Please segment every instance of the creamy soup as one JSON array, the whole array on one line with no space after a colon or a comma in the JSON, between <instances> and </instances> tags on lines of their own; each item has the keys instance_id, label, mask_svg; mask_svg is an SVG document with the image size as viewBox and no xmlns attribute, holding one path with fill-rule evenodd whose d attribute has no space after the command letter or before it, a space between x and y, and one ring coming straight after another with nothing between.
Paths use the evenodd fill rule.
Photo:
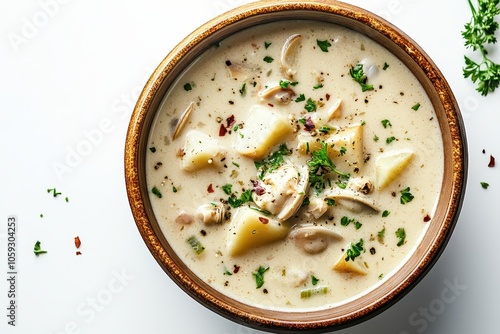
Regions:
<instances>
[{"instance_id":1,"label":"creamy soup","mask_svg":"<svg viewBox=\"0 0 500 334\"><path fill-rule=\"evenodd\" d=\"M381 46L360 33L332 24L307 21L281 21L250 28L221 41L205 52L175 83L162 102L149 138L147 158L147 180L152 206L164 235L176 253L195 274L216 289L233 298L245 303L271 309L290 310L318 309L338 305L374 288L397 270L414 250L431 222L443 176L443 150L439 127L432 104L418 81L403 63Z\"/></svg>"}]
</instances>

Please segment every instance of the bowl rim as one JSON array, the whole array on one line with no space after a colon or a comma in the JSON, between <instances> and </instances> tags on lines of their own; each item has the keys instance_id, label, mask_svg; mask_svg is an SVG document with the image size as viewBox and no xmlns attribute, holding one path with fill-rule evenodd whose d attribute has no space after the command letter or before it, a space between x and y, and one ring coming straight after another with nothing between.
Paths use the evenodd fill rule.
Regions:
<instances>
[{"instance_id":1,"label":"bowl rim","mask_svg":"<svg viewBox=\"0 0 500 334\"><path fill-rule=\"evenodd\" d=\"M187 36L170 51L153 72L143 89L134 108L126 134L124 163L126 189L131 210L137 227L143 240L158 263L171 279L185 292L205 307L228 319L253 328L285 332L305 330L312 333L341 329L364 321L382 312L401 299L423 278L436 262L445 248L457 222L465 193L468 164L467 142L463 122L458 105L448 83L435 64L416 42L398 28L372 12L350 4L332 0L283 0L279 1L265 0L251 3L237 7L206 22ZM328 318L325 311L311 311L317 316L307 317L301 312L285 312L296 317L284 320L277 317L280 313L266 310L266 314L250 312L240 303L230 299L219 299L200 281L190 277L178 262L179 260L166 245L166 241L159 228L152 223L153 218L147 194L140 192L144 187L144 162L145 142L153 116L166 90L165 81L168 76L176 77L176 67L181 67L185 55L201 54L204 41L215 34L229 33L239 22L251 19L257 21L267 16L309 12L316 17L335 18L347 24L371 38L381 38L377 42L395 47L400 57L415 63L421 69L427 94L429 89L436 91L445 116L440 122L441 129L450 139L446 171L451 172L450 181L446 188L448 205L444 213L436 235L430 237L428 247L420 251L419 261L406 271L401 281L395 282L389 278L381 285L387 287L389 292L372 300L361 308L342 315Z\"/></svg>"}]
</instances>

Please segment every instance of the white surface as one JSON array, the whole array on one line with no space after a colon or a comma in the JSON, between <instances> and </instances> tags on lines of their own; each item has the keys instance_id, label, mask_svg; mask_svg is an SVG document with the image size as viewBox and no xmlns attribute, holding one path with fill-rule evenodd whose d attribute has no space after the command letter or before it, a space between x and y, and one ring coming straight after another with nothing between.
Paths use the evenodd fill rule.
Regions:
<instances>
[{"instance_id":1,"label":"white surface","mask_svg":"<svg viewBox=\"0 0 500 334\"><path fill-rule=\"evenodd\" d=\"M124 183L123 154L126 129L136 96L150 73L173 46L196 27L223 11L244 3L249 0L117 1L75 1L63 0L15 1L0 0L0 188L0 333L162 333L245 334L258 332L233 323L209 311L184 294L163 272L148 251L137 230L129 208ZM404 31L423 47L448 79L462 110L469 142L469 175L467 192L461 216L448 247L434 268L415 289L393 307L371 320L337 333L430 333L492 333L497 331L500 271L495 257L500 229L497 206L500 186L497 167L488 169L489 153L500 158L499 104L500 90L484 98L476 92L473 85L462 77L463 55L470 54L463 46L460 31L471 16L466 0L354 0L348 1L380 14ZM8 325L7 242L7 219L10 214L18 217L17 316L15 328ZM33 245L38 239L49 253L36 257L33 253ZM73 238L78 235L82 241L81 256L76 256ZM63 194L54 199L45 189L54 187ZM482 189L479 181L490 182L490 189Z\"/></svg>"}]
</instances>

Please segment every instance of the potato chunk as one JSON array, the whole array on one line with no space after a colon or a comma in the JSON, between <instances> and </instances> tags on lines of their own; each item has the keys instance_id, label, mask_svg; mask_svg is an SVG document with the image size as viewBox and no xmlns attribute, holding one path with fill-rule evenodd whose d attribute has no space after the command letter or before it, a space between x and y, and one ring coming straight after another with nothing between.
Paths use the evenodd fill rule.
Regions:
<instances>
[{"instance_id":1,"label":"potato chunk","mask_svg":"<svg viewBox=\"0 0 500 334\"><path fill-rule=\"evenodd\" d=\"M376 176L375 180L376 186L379 189L383 188L389 184L393 180L399 176L405 169L408 165L412 159L413 155L413 151L407 150L400 150L396 151L386 152L379 156L376 161Z\"/></svg>"},{"instance_id":2,"label":"potato chunk","mask_svg":"<svg viewBox=\"0 0 500 334\"><path fill-rule=\"evenodd\" d=\"M265 106L259 105L253 105L249 112L249 117L245 120L243 129L238 131L239 135L235 145L237 152L244 156L254 159L261 159L268 155L271 150L279 143L286 142L289 137L293 132L293 127L286 117Z\"/></svg>"},{"instance_id":3,"label":"potato chunk","mask_svg":"<svg viewBox=\"0 0 500 334\"><path fill-rule=\"evenodd\" d=\"M183 154L181 158L181 167L186 171L192 172L210 166L218 166L225 153L217 140L202 132L197 130L190 130L186 135L186 140L183 149Z\"/></svg>"},{"instance_id":4,"label":"potato chunk","mask_svg":"<svg viewBox=\"0 0 500 334\"><path fill-rule=\"evenodd\" d=\"M324 141L328 146L328 154L339 170L346 171L350 171L357 166L359 167L363 161L363 126L359 125L352 125L352 126L341 128L336 131L332 129L329 134L312 136L310 133L301 133L299 136L299 141L298 148L300 153L307 154L321 148L321 142Z\"/></svg>"},{"instance_id":5,"label":"potato chunk","mask_svg":"<svg viewBox=\"0 0 500 334\"><path fill-rule=\"evenodd\" d=\"M352 260L346 261L347 256L347 252L344 252L344 253L337 261L334 265L333 268L335 270L342 273L351 273L360 275L364 275L368 274L368 271L364 264L364 263L361 258L357 257L354 261Z\"/></svg>"},{"instance_id":6,"label":"potato chunk","mask_svg":"<svg viewBox=\"0 0 500 334\"><path fill-rule=\"evenodd\" d=\"M240 208L233 214L227 236L226 243L227 250L230 256L238 256L253 248L280 240L287 236L289 229L271 217L263 215L257 211L245 206Z\"/></svg>"}]
</instances>

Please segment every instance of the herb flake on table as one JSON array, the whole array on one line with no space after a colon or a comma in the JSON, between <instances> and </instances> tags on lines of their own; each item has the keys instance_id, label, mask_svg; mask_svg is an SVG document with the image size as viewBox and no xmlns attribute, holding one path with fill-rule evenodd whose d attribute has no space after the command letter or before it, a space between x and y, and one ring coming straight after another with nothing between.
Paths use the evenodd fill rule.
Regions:
<instances>
[{"instance_id":1,"label":"herb flake on table","mask_svg":"<svg viewBox=\"0 0 500 334\"><path fill-rule=\"evenodd\" d=\"M46 250L42 250L41 247L41 243L40 241L36 241L35 245L34 246L34 250L33 250L35 255L38 256L41 254L47 253L47 251Z\"/></svg>"}]
</instances>

